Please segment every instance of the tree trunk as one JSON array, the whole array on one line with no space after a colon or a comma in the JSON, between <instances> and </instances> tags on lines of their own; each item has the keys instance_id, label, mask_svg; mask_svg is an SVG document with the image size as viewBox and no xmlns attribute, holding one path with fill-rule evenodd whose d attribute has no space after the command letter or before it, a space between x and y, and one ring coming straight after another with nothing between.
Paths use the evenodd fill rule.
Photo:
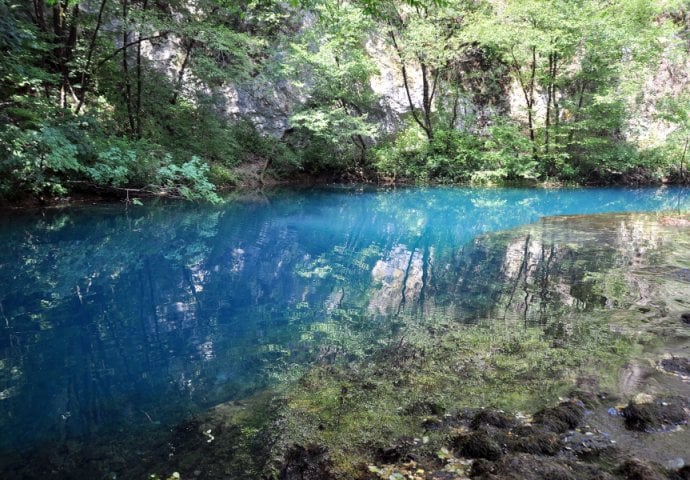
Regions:
<instances>
[{"instance_id":1,"label":"tree trunk","mask_svg":"<svg viewBox=\"0 0 690 480\"><path fill-rule=\"evenodd\" d=\"M684 163L688 148L690 141L690 137L686 137L684 148L681 158L680 165L680 172L681 182L685 184L685 176Z\"/></svg>"},{"instance_id":2,"label":"tree trunk","mask_svg":"<svg viewBox=\"0 0 690 480\"><path fill-rule=\"evenodd\" d=\"M533 118L534 96L534 92L536 72L536 47L533 46L531 50L532 57L529 86L528 101L528 120L531 140L533 148L533 157L537 158L534 123Z\"/></svg>"},{"instance_id":3,"label":"tree trunk","mask_svg":"<svg viewBox=\"0 0 690 480\"><path fill-rule=\"evenodd\" d=\"M95 27L91 37L87 53L87 60L81 76L81 93L78 104L76 108L76 112L78 115L84 104L87 92L90 75L89 71L92 63L96 43L98 35L102 22L103 14L107 0L102 0L100 5Z\"/></svg>"},{"instance_id":4,"label":"tree trunk","mask_svg":"<svg viewBox=\"0 0 690 480\"><path fill-rule=\"evenodd\" d=\"M124 92L123 99L125 103L129 125L129 131L130 135L135 133L136 129L132 103L132 90L129 75L128 50L129 35L128 26L128 19L129 5L128 0L123 0L122 3L123 29L122 37L123 47L122 65L123 69Z\"/></svg>"},{"instance_id":5,"label":"tree trunk","mask_svg":"<svg viewBox=\"0 0 690 480\"><path fill-rule=\"evenodd\" d=\"M534 97L534 91L536 72L536 47L531 47L531 55L532 59L529 68L530 75L527 79L523 78L522 66L518 62L514 53L511 49L512 60L513 60L512 66L519 83L525 99L527 110L527 116L530 140L532 145L532 152L533 158L537 158L536 140L533 115Z\"/></svg>"},{"instance_id":6,"label":"tree trunk","mask_svg":"<svg viewBox=\"0 0 690 480\"><path fill-rule=\"evenodd\" d=\"M458 107L460 94L458 86L455 89L455 94L453 97L452 115L449 124L449 129L454 131L458 116Z\"/></svg>"},{"instance_id":7,"label":"tree trunk","mask_svg":"<svg viewBox=\"0 0 690 480\"><path fill-rule=\"evenodd\" d=\"M182 64L178 73L178 76L174 92L170 102L173 106L176 104L181 90L185 71L187 67L192 51L194 47L194 40L190 40L185 51L185 56Z\"/></svg>"},{"instance_id":8,"label":"tree trunk","mask_svg":"<svg viewBox=\"0 0 690 480\"><path fill-rule=\"evenodd\" d=\"M433 133L428 129L426 121L422 121L419 116L415 105L411 97L409 82L406 65L402 51L396 39L395 33L391 30L389 34L394 48L398 54L400 61L402 77L403 77L403 83L411 113L415 121L423 130L429 139L433 138Z\"/></svg>"},{"instance_id":9,"label":"tree trunk","mask_svg":"<svg viewBox=\"0 0 690 480\"><path fill-rule=\"evenodd\" d=\"M557 52L554 52L553 57L553 68L551 78L551 92L550 96L551 100L553 116L553 131L552 148L553 152L552 161L552 165L554 169L554 173L555 175L556 163L556 156L560 148L559 141L559 109L557 93L558 58Z\"/></svg>"},{"instance_id":10,"label":"tree trunk","mask_svg":"<svg viewBox=\"0 0 690 480\"><path fill-rule=\"evenodd\" d=\"M548 173L550 176L555 175L555 159L550 155L552 147L551 142L552 112L557 109L556 102L556 89L557 61L558 59L556 51L552 51L548 57L548 72L547 99L545 121L545 138L544 151L548 164ZM553 146L554 154L557 147L555 142Z\"/></svg>"},{"instance_id":11,"label":"tree trunk","mask_svg":"<svg viewBox=\"0 0 690 480\"><path fill-rule=\"evenodd\" d=\"M34 12L35 22L41 31L46 32L48 31L47 26L45 19L45 5L43 0L33 0Z\"/></svg>"},{"instance_id":12,"label":"tree trunk","mask_svg":"<svg viewBox=\"0 0 690 480\"><path fill-rule=\"evenodd\" d=\"M55 3L52 8L53 40L55 47L53 50L53 64L56 72L60 74L61 80L58 101L59 106L64 108L66 100L66 91L64 79L64 58L65 52L64 23L65 13L63 9L63 3Z\"/></svg>"},{"instance_id":13,"label":"tree trunk","mask_svg":"<svg viewBox=\"0 0 690 480\"><path fill-rule=\"evenodd\" d=\"M552 87L553 79L552 75L553 67L553 55L551 52L548 57L549 82L547 85L547 97L545 117L545 126L544 149L544 154L548 157L550 146L549 144L550 140L551 112L552 94Z\"/></svg>"},{"instance_id":14,"label":"tree trunk","mask_svg":"<svg viewBox=\"0 0 690 480\"><path fill-rule=\"evenodd\" d=\"M424 129L429 140L433 140L433 131L431 117L432 101L433 91L430 91L429 84L429 80L428 76L430 73L429 69L425 62L421 59L419 59L422 76L423 92L422 107L424 122Z\"/></svg>"},{"instance_id":15,"label":"tree trunk","mask_svg":"<svg viewBox=\"0 0 690 480\"><path fill-rule=\"evenodd\" d=\"M586 89L587 83L584 79L580 85L578 96L578 103L575 112L573 116L573 123L576 123L579 119L579 113L583 106L584 102L584 94ZM568 135L567 145L569 146L572 144L574 137L574 131L575 130L571 129Z\"/></svg>"},{"instance_id":16,"label":"tree trunk","mask_svg":"<svg viewBox=\"0 0 690 480\"><path fill-rule=\"evenodd\" d=\"M143 85L142 70L142 57L141 50L142 44L141 39L142 37L140 29L138 36L137 53L136 63L137 81L136 113L136 135L139 140L142 135L142 89ZM142 7L142 11L146 11L148 0L143 0Z\"/></svg>"}]
</instances>

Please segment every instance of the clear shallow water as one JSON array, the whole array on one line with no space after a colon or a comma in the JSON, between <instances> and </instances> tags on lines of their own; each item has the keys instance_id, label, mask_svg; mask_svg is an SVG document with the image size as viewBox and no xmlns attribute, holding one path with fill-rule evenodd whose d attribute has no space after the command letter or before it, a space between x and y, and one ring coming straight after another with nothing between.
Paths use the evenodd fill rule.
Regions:
<instances>
[{"instance_id":1,"label":"clear shallow water","mask_svg":"<svg viewBox=\"0 0 690 480\"><path fill-rule=\"evenodd\" d=\"M486 315L493 303L496 273L511 267L473 246L478 235L528 224L550 215L690 209L690 192L686 189L569 189L557 190L418 188L384 191L336 188L297 192L284 192L232 202L220 207L185 205L80 208L27 215L5 214L0 220L0 381L0 453L32 448L43 442L72 440L83 442L100 435L124 435L142 426L169 425L212 405L246 395L274 381L273 373L287 362L305 362L330 353L320 346L336 344L353 330L371 330L382 336L395 330L397 314L443 314L461 323ZM578 297L582 307L596 300L584 293Z\"/></svg>"}]
</instances>

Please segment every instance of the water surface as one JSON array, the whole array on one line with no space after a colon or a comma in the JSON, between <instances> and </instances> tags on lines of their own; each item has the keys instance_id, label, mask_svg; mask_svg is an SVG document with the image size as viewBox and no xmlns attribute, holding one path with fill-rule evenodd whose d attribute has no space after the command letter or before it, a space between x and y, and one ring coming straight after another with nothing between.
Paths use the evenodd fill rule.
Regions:
<instances>
[{"instance_id":1,"label":"water surface","mask_svg":"<svg viewBox=\"0 0 690 480\"><path fill-rule=\"evenodd\" d=\"M483 234L530 224L545 216L623 212L686 211L690 206L688 189L498 189L416 188L389 190L341 188L276 192L228 202L222 206L150 204L142 207L100 206L53 210L30 214L4 213L0 219L0 431L0 456L54 442L86 442L98 436L124 436L142 427L163 428L219 402L241 398L276 381L281 365L329 356L325 344L344 347L351 331L365 331L384 336L394 332L399 314L442 315L461 323L486 317L501 297L507 305L525 293L506 285L506 279L524 277L521 257L542 246L523 239L495 255L478 240ZM526 300L510 311L536 323L556 309L605 305L611 298L587 290L578 279L556 303L553 292L527 292ZM572 254L560 276L581 279L588 267ZM545 266L557 254L541 251Z\"/></svg>"}]
</instances>

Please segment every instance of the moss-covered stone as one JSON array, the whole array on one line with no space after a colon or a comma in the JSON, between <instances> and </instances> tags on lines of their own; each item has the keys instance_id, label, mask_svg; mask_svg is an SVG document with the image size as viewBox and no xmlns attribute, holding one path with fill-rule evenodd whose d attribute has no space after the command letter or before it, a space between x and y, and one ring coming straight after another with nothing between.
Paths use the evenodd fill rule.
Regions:
<instances>
[{"instance_id":1,"label":"moss-covered stone","mask_svg":"<svg viewBox=\"0 0 690 480\"><path fill-rule=\"evenodd\" d=\"M455 442L455 448L461 456L474 459L478 458L495 461L501 458L503 454L503 450L499 442L485 431L480 430L456 438Z\"/></svg>"},{"instance_id":2,"label":"moss-covered stone","mask_svg":"<svg viewBox=\"0 0 690 480\"><path fill-rule=\"evenodd\" d=\"M546 430L557 433L563 433L578 426L583 419L585 410L584 406L581 402L573 400L573 401L564 402L555 407L543 409L535 414L534 419L535 424L541 425Z\"/></svg>"},{"instance_id":3,"label":"moss-covered stone","mask_svg":"<svg viewBox=\"0 0 690 480\"><path fill-rule=\"evenodd\" d=\"M622 476L626 480L665 480L666 476L662 473L661 469L648 463L636 458L632 458L623 462L618 468L616 473Z\"/></svg>"},{"instance_id":4,"label":"moss-covered stone","mask_svg":"<svg viewBox=\"0 0 690 480\"><path fill-rule=\"evenodd\" d=\"M332 480L336 478L332 470L332 463L328 451L325 447L317 445L309 445L305 446L297 445L293 445L287 450L283 464L279 476L280 480Z\"/></svg>"},{"instance_id":5,"label":"moss-covered stone","mask_svg":"<svg viewBox=\"0 0 690 480\"><path fill-rule=\"evenodd\" d=\"M671 358L664 359L660 362L662 367L663 368L670 372L678 373L683 375L690 376L690 359L681 357L673 357Z\"/></svg>"},{"instance_id":6,"label":"moss-covered stone","mask_svg":"<svg viewBox=\"0 0 690 480\"><path fill-rule=\"evenodd\" d=\"M509 440L508 446L512 451L519 452L551 456L555 455L561 450L563 446L558 435L532 426L521 426L513 431L514 435Z\"/></svg>"},{"instance_id":7,"label":"moss-covered stone","mask_svg":"<svg viewBox=\"0 0 690 480\"><path fill-rule=\"evenodd\" d=\"M497 480L576 480L584 477L576 475L568 464L559 460L527 454L516 454L509 455L494 464L490 474L485 473L473 478Z\"/></svg>"},{"instance_id":8,"label":"moss-covered stone","mask_svg":"<svg viewBox=\"0 0 690 480\"><path fill-rule=\"evenodd\" d=\"M632 430L643 431L651 431L667 429L677 425L687 423L688 417L684 408L682 399L669 399L667 400L659 400L649 403L633 403L632 401L623 409L622 413L625 419L625 423L626 427Z\"/></svg>"},{"instance_id":9,"label":"moss-covered stone","mask_svg":"<svg viewBox=\"0 0 690 480\"><path fill-rule=\"evenodd\" d=\"M513 427L517 424L514 417L495 409L488 408L480 410L476 413L471 422L471 428L475 429L475 430L484 425L492 426L501 429L508 429Z\"/></svg>"}]
</instances>

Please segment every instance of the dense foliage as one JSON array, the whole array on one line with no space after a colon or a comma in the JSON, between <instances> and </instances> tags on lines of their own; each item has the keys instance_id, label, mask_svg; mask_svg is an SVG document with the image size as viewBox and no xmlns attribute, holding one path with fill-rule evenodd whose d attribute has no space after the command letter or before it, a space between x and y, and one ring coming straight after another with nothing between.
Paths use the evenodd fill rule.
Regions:
<instances>
[{"instance_id":1,"label":"dense foliage","mask_svg":"<svg viewBox=\"0 0 690 480\"><path fill-rule=\"evenodd\" d=\"M688 65L689 7L683 1L602 0L368 0L314 0L286 3L273 0L167 0L159 3L146 0L0 0L0 197L12 200L31 196L42 200L80 190L137 195L154 194L217 201L216 187L244 183L264 184L272 178L324 175L361 181L466 182L561 181L574 182L687 181L690 100L682 91L687 79L657 96L651 94L660 69ZM262 85L289 99L281 112L286 128L267 130L256 114L235 111L230 106L236 88L251 92ZM665 133L654 143L634 133L662 125Z\"/></svg>"}]
</instances>

